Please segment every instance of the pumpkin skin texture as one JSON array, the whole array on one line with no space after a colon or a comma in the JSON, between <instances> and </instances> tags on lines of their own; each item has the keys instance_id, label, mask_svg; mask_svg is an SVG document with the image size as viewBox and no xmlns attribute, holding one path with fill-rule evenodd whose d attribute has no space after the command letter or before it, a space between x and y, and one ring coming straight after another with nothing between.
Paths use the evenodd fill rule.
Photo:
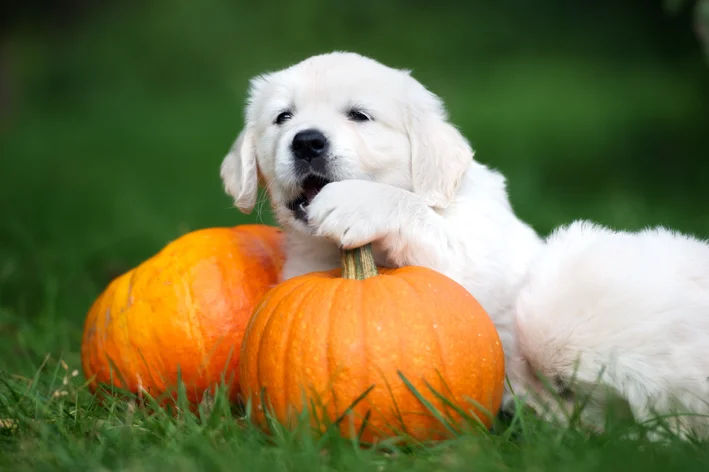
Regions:
<instances>
[{"instance_id":1,"label":"pumpkin skin texture","mask_svg":"<svg viewBox=\"0 0 709 472\"><path fill-rule=\"evenodd\" d=\"M204 392L224 380L234 401L238 395L238 367L241 343L249 319L258 303L271 287L278 283L283 263L281 247L282 235L279 229L264 225L242 225L231 228L208 228L188 233L166 245L161 251L138 266L113 280L91 306L85 322L81 353L83 370L90 383L91 390L95 392L98 382L109 384L136 393L141 393L141 388L154 397L175 397L179 370L189 402L198 403Z\"/></svg>"},{"instance_id":2,"label":"pumpkin skin texture","mask_svg":"<svg viewBox=\"0 0 709 472\"><path fill-rule=\"evenodd\" d=\"M252 419L266 429L265 410L285 427L294 427L301 412L307 406L313 428L322 432L324 423L331 423L342 416L352 404L356 404L339 424L340 433L346 437L358 436L365 443L402 435L422 441L448 438L451 434L398 375L399 371L429 403L458 425L461 417L426 386L426 382L437 392L488 427L500 407L504 384L504 355L496 328L479 303L460 285L438 272L422 267L379 269L379 274L362 279L351 278L354 270L343 255L343 269L307 274L287 280L269 291L262 301L250 322L242 347L240 370L241 389L245 399L250 400ZM372 386L367 395L357 403L357 399ZM364 266L371 265L377 271L372 257ZM363 248L370 258L369 245ZM486 412L479 411L474 405L482 406Z\"/></svg>"}]
</instances>

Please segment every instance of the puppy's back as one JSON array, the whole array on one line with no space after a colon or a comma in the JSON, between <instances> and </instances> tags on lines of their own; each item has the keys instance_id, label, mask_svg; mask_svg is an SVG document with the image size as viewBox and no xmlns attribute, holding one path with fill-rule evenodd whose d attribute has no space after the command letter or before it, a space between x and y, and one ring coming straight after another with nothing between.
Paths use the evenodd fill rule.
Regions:
<instances>
[{"instance_id":1,"label":"puppy's back","mask_svg":"<svg viewBox=\"0 0 709 472\"><path fill-rule=\"evenodd\" d=\"M637 415L647 414L649 409L669 410L675 406L695 412L706 412L709 399L709 245L697 239L661 228L650 229L635 233L613 231L590 223L581 221L555 231L533 264L517 304L517 321L521 354L535 370L552 379L574 378L587 387L597 382L601 370L605 369L601 382L624 397Z\"/></svg>"}]
</instances>

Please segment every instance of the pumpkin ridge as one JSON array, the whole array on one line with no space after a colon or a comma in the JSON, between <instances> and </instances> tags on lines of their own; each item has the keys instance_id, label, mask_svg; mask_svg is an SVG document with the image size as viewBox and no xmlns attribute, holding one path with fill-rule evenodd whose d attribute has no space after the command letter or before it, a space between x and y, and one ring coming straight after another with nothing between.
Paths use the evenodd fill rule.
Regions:
<instances>
[{"instance_id":1,"label":"pumpkin ridge","mask_svg":"<svg viewBox=\"0 0 709 472\"><path fill-rule=\"evenodd\" d=\"M407 432L416 434L418 429L424 427L433 430L438 426L439 421L433 418L430 411L424 405L407 386L406 391L411 397L410 401L405 401L406 409L399 409L399 413L400 417L405 423L409 421L404 417L421 416L421 420L425 426L415 424L415 420L410 420L414 429ZM409 271L404 270L396 272L397 277L390 279L400 287L405 287L406 296L401 298L406 300L408 304L416 306L428 307L431 305L423 299L417 286L410 281L406 275ZM410 383L418 390L420 394L430 402L434 408L439 409L438 400L432 399L427 391L416 383L427 383L433 388L432 379L426 379L423 372L403 372L404 369L400 369ZM422 312L421 320L426 324L430 323L431 319L430 310ZM417 410L411 406L410 402L423 408L422 412ZM401 345L403 341L403 337L399 335L399 345L401 350ZM437 342L436 335L430 336ZM441 352L439 343L439 360ZM411 300L416 300L418 303L412 303ZM433 326L427 326L429 331ZM433 331L438 331L434 327ZM417 376L412 378L412 374Z\"/></svg>"},{"instance_id":2,"label":"pumpkin ridge","mask_svg":"<svg viewBox=\"0 0 709 472\"><path fill-rule=\"evenodd\" d=\"M379 385L387 391L393 401L393 413L397 419L402 417L398 403L395 400L394 390L392 387L392 382L387 379L381 367L376 361L373 366L367 363L366 376L366 388ZM391 291L386 288L392 284L391 279L384 273L380 271L379 280L387 280L381 284L370 284L369 290L372 292L372 297L376 300L386 300ZM384 417L391 413L392 411L387 411L375 402L374 404L370 403L371 410ZM377 428L382 431L388 428L395 429L386 421L383 428L372 425L368 426L371 428ZM372 370L376 370L379 380L372 380ZM370 359L373 356L369 355Z\"/></svg>"},{"instance_id":3,"label":"pumpkin ridge","mask_svg":"<svg viewBox=\"0 0 709 472\"><path fill-rule=\"evenodd\" d=\"M394 393L395 389L392 384L393 382L389 380L389 389L396 412L396 419L400 420L401 424L395 426L406 433L409 433L404 416L408 412L402 409L398 402L396 402ZM404 356L402 355L404 351L402 344L402 337L399 330L396 334L397 344L397 349L396 354L397 364L400 365ZM388 290L381 289L382 291L388 293L386 294L396 293L395 287L398 281L396 278L390 277L385 277L381 280L385 280L390 289ZM398 301L398 297L394 296L389 298L392 303L395 307L394 313L401 313L400 304ZM391 429L394 429L390 423L385 425ZM394 380L395 383L398 380Z\"/></svg>"},{"instance_id":4,"label":"pumpkin ridge","mask_svg":"<svg viewBox=\"0 0 709 472\"><path fill-rule=\"evenodd\" d=\"M154 355L150 357L154 364L159 364L158 375L161 384L165 384L165 378L159 373L165 371L165 362L162 355ZM141 355L141 359L150 377L150 385L159 385L153 376L153 369L151 369L147 359L146 360L145 355ZM161 339L160 333L154 330L148 330L151 336L153 343L151 343L153 346L158 345L162 345L163 343ZM138 277L134 270L129 287L129 292L132 293L134 285L133 282L133 277ZM152 394L154 392L150 392L150 386L148 386L148 392ZM135 297L133 297L133 301L135 301ZM165 352L161 350L158 352Z\"/></svg>"},{"instance_id":5,"label":"pumpkin ridge","mask_svg":"<svg viewBox=\"0 0 709 472\"><path fill-rule=\"evenodd\" d=\"M188 314L189 323L185 324L188 326L189 335L191 342L195 343L199 352L199 359L201 359L197 365L197 375L200 376L206 367L205 358L207 353L204 343L204 339L202 331L200 327L200 317L196 307L195 298L192 288L192 280L181 279L181 283L186 292L186 297L185 297L189 307ZM175 368L184 371L184 366L175 365ZM199 337L195 335L199 333ZM185 380L183 375L183 382Z\"/></svg>"},{"instance_id":6,"label":"pumpkin ridge","mask_svg":"<svg viewBox=\"0 0 709 472\"><path fill-rule=\"evenodd\" d=\"M132 293L135 280L135 276L136 272L134 271L133 271L130 276L128 282L128 286L126 296L125 305L124 303L125 309L130 309L133 303L133 300Z\"/></svg>"},{"instance_id":7,"label":"pumpkin ridge","mask_svg":"<svg viewBox=\"0 0 709 472\"><path fill-rule=\"evenodd\" d=\"M257 385L263 386L262 363L263 365L261 354L268 352L264 347L264 340L267 336L270 326L275 318L274 314L274 309L267 310L268 318L262 330L260 330L260 337L258 344L256 363L256 371ZM284 301L287 297L283 297L277 301L274 308L278 308ZM254 318L252 314L252 321Z\"/></svg>"},{"instance_id":8,"label":"pumpkin ridge","mask_svg":"<svg viewBox=\"0 0 709 472\"><path fill-rule=\"evenodd\" d=\"M246 325L244 333L244 338L249 337L252 327L255 323L256 317L263 309L267 307L273 297L272 295L272 291L269 290L263 297L256 306L252 315L249 319ZM242 351L244 347L246 343L242 343ZM259 333L260 336L263 333ZM259 336L259 342L261 339Z\"/></svg>"},{"instance_id":9,"label":"pumpkin ridge","mask_svg":"<svg viewBox=\"0 0 709 472\"><path fill-rule=\"evenodd\" d=\"M156 383L152 373L152 369L149 361L144 352L139 347L135 345L134 341L129 336L129 340L139 360L139 364L145 365L145 370L150 378L149 381L151 386L156 384ZM129 300L132 296L132 292L134 287L134 279L137 275L138 271L134 271L131 276L128 282L128 294L125 300ZM153 362L159 362L162 371L163 364L161 356L149 356ZM122 311L132 311L132 301L129 305L127 301ZM142 378L139 381L139 388L142 387L144 382ZM154 342L157 333L153 332L151 334ZM129 316L122 316L123 319L133 319ZM146 391L151 394L149 385ZM145 334L145 329L141 331Z\"/></svg>"},{"instance_id":10,"label":"pumpkin ridge","mask_svg":"<svg viewBox=\"0 0 709 472\"><path fill-rule=\"evenodd\" d=\"M127 309L123 306L118 317L114 318L115 314L110 315L109 325L113 325L116 331L121 330L126 342L130 345L130 349L125 349L125 346L115 345L118 354L118 358L111 358L112 363L118 368L120 367L118 363L126 358L130 359L129 365L134 365L135 359L134 353L140 353L140 348L136 345L135 341L131 335L132 330L130 326L132 318L126 315ZM126 383L122 388L130 389L134 379L132 376L128 376L125 372L119 370L115 375L118 380L123 379ZM139 373L137 373L138 387L142 384ZM111 300L111 309L115 303Z\"/></svg>"},{"instance_id":11,"label":"pumpkin ridge","mask_svg":"<svg viewBox=\"0 0 709 472\"><path fill-rule=\"evenodd\" d=\"M259 228L247 230L239 226L232 229L225 228L223 242L227 249L228 258L215 256L215 260L211 262L218 273L217 283L224 286L219 289L230 294L228 302L229 310L234 311L240 310L245 303L243 298L235 296L233 287L223 282L230 279L230 275L235 268L242 266L246 272L251 262L243 253L254 246L256 242L260 243L258 253L252 256L268 271L272 270L273 262L271 252L264 258L265 242L258 239L258 232ZM199 328L202 333L202 339L210 339L212 346L209 355L204 357L207 368L206 372L207 378L217 377L221 379L223 373L225 385L230 389L234 388L238 389L238 382L232 379L238 379L238 361L241 357L241 346L235 345L232 340L233 332L216 337L207 337L204 333L209 331L209 325L204 324L211 316L203 316ZM241 292L254 293L254 287L262 283L261 277L249 277L249 273L240 283ZM228 346L220 371L215 374L213 360L223 354L221 346ZM250 316L242 326L240 321L231 326L235 331L240 325L242 342L248 328ZM254 311L259 308L259 300L249 298L248 302L255 305ZM235 252L234 247L238 244L240 250ZM266 298L268 291L261 298Z\"/></svg>"},{"instance_id":12,"label":"pumpkin ridge","mask_svg":"<svg viewBox=\"0 0 709 472\"><path fill-rule=\"evenodd\" d=\"M440 369L438 375L442 385L446 387L449 392L437 391L437 392L455 405L457 401L454 394L446 384L447 375L446 358L441 338L440 330L443 329L443 325L440 321L438 314L435 310L431 310L427 313L433 323L434 327L433 331L435 332L433 337L437 344ZM420 305L424 306L420 289L408 276L400 277L413 291ZM435 378L425 380L433 389ZM447 406L443 404L441 409L448 410ZM446 393L451 396L449 398ZM424 290L431 288L427 287ZM430 289L428 292L431 293Z\"/></svg>"},{"instance_id":13,"label":"pumpkin ridge","mask_svg":"<svg viewBox=\"0 0 709 472\"><path fill-rule=\"evenodd\" d=\"M161 385L164 387L169 384L170 370L169 371L170 366L165 358L163 353L166 352L169 347L169 341L165 339L164 333L158 330L153 330L153 337L155 344L153 345L157 347L157 354L153 356L156 360L154 362L159 363L159 368L158 375L160 383L153 383L153 385ZM154 312L149 303L148 307L150 316L154 316Z\"/></svg>"},{"instance_id":14,"label":"pumpkin ridge","mask_svg":"<svg viewBox=\"0 0 709 472\"><path fill-rule=\"evenodd\" d=\"M302 280L297 284L293 284L294 286L290 288L290 292L281 297L272 308L270 306L267 312L268 318L263 328L260 332L261 337L260 338L257 352L259 353L256 359L256 375L257 385L263 388L264 384L263 373L263 362L261 354L270 352L266 349L264 349L264 340L267 338L273 323L277 316L273 313L277 313L277 309L288 300L295 293L297 289L303 286L307 283L307 280ZM263 413L266 414L265 408L269 405L261 405L264 409ZM266 393L267 397L271 394L267 391ZM253 314L251 320L256 319ZM286 365L281 362L282 367ZM290 336L290 332L286 333ZM283 395L287 397L287 393ZM290 338L286 341L289 342ZM268 403L272 403L270 400Z\"/></svg>"},{"instance_id":15,"label":"pumpkin ridge","mask_svg":"<svg viewBox=\"0 0 709 472\"><path fill-rule=\"evenodd\" d=\"M144 336L146 331L143 327L139 325L137 330L135 330L135 324L129 321L132 317L128 315L135 310L133 303L135 300L133 293L138 271L134 269L126 279L124 279L127 286L125 299L121 307L121 313L119 318L126 322L122 325L128 332L126 335L127 339L131 346L131 351L136 355L131 357L135 361L137 358L138 365L145 366L145 370L151 379L146 379L150 385L155 385L148 358L152 358L149 353L146 353L136 345L133 338L129 333L136 331L140 331ZM138 388L144 387L144 380L140 375L140 369L136 369L138 373ZM128 384L124 387L129 388L132 381L124 371L119 374L123 376ZM119 359L112 359L116 363L118 368ZM118 302L114 299L112 305Z\"/></svg>"},{"instance_id":16,"label":"pumpkin ridge","mask_svg":"<svg viewBox=\"0 0 709 472\"><path fill-rule=\"evenodd\" d=\"M335 323L334 323L331 315L328 310L328 316L325 317L328 324L326 338L328 342L326 345L326 354L325 358L326 362L326 372L331 376L327 380L327 384L326 388L331 391L334 411L339 415L338 402L335 387L338 375L337 370L334 374L332 371L332 360L333 356L332 349L332 335ZM332 301L338 298L338 294L342 291L343 288L348 288L346 283L344 283L344 279L334 279L336 282L332 286L328 303L328 306L332 307ZM327 391L322 393L327 397ZM322 405L327 409L324 411L328 411L326 405Z\"/></svg>"},{"instance_id":17,"label":"pumpkin ridge","mask_svg":"<svg viewBox=\"0 0 709 472\"><path fill-rule=\"evenodd\" d=\"M211 339L207 336L208 332L204 322L204 318L200 312L205 310L200 303L200 308L195 311L196 318L194 321L194 329L199 335L201 349L202 353L200 362L196 370L197 376L193 385L189 386L199 394L199 389L196 383L202 384L200 377L209 378L212 376L212 361L217 355L221 343L226 341L223 336L215 340L214 344L208 349L204 342L205 339ZM220 274L220 279L223 279L224 271L220 264L212 264L216 266ZM225 372L224 382L228 384L228 377ZM194 291L191 291L192 298L194 298ZM196 400L201 401L201 397ZM228 367L226 364L224 367Z\"/></svg>"},{"instance_id":18,"label":"pumpkin ridge","mask_svg":"<svg viewBox=\"0 0 709 472\"><path fill-rule=\"evenodd\" d=\"M369 352L369 345L367 341L367 334L366 311L362 309L363 302L361 296L351 297L358 302L358 309L355 313L361 313L361 330L362 332L361 337L363 356L363 363L365 375L363 376L364 384L362 391L364 393L370 385L370 376L368 367L371 356Z\"/></svg>"},{"instance_id":19,"label":"pumpkin ridge","mask_svg":"<svg viewBox=\"0 0 709 472\"><path fill-rule=\"evenodd\" d=\"M288 364L288 358L296 358L291 351L294 347L293 344L296 337L291 328L300 308L302 304L317 296L317 292L312 285L312 278L304 279L304 283L298 286L302 289L302 293L294 293L295 289L282 299L288 302L288 306L293 307L289 316L287 328L282 330L283 333L287 333L287 338L283 352L283 357L280 365L284 366L282 376L282 388L285 398L289 398L291 393L291 382L289 380L289 370L284 367ZM300 322L307 331L308 325L308 316L312 316L312 311L301 311L303 314ZM301 351L298 357L304 359L303 350L305 343L301 342L299 345ZM301 372L295 372L295 377L300 378L302 374ZM299 392L299 397L306 394L304 392ZM294 297L299 297L296 301Z\"/></svg>"},{"instance_id":20,"label":"pumpkin ridge","mask_svg":"<svg viewBox=\"0 0 709 472\"><path fill-rule=\"evenodd\" d=\"M404 276L399 278L410 292L410 300L417 300L416 306L428 307L426 310L421 312L421 320L426 326L426 331L430 333L431 330L438 331L438 328L434 328L431 313L436 309L430 309L430 305L425 300L417 286ZM410 377L417 372L413 371L408 379L414 386L417 381L420 382L420 386L416 387L419 392L438 412L442 409L439 404L440 400L436 399L428 387L435 388L434 380L426 376L430 367L434 367L429 364L421 371L417 377ZM424 428L428 429L432 432L436 431L440 425L440 420L439 422L425 406L421 413L408 412L409 415L417 414L422 416L425 426L417 426L420 428ZM441 360L441 346L438 342L437 333L429 336L438 347L438 359ZM430 361L436 362L435 356L431 355ZM413 400L418 404L424 405L419 399Z\"/></svg>"},{"instance_id":21,"label":"pumpkin ridge","mask_svg":"<svg viewBox=\"0 0 709 472\"><path fill-rule=\"evenodd\" d=\"M440 331L437 327L442 327L438 315L437 311L432 311L428 313L434 325L437 326L434 330L435 334L434 338L436 341L438 349L438 354L441 361L441 370L440 375L444 378L446 378L446 372L445 357L443 353L443 345L441 339ZM420 306L425 306L425 305L420 292L420 288L416 285L407 277L401 277L402 280L411 288L417 299Z\"/></svg>"},{"instance_id":22,"label":"pumpkin ridge","mask_svg":"<svg viewBox=\"0 0 709 472\"><path fill-rule=\"evenodd\" d=\"M261 314L263 310L267 309L273 297L272 291L268 291L259 303L255 308L248 322L243 335L243 340L240 351L240 361L238 366L239 378L239 390L244 385L244 381L250 381L253 385L253 379L250 377L255 377L259 382L259 356L253 356L256 358L247 361L248 357L249 346L256 340L256 344L260 347L265 334L264 329L253 331L259 316L264 317ZM246 402L253 399L253 392L247 391L245 396L242 390L243 401ZM252 404L252 408L258 409L261 406ZM251 364L254 364L253 369Z\"/></svg>"}]
</instances>

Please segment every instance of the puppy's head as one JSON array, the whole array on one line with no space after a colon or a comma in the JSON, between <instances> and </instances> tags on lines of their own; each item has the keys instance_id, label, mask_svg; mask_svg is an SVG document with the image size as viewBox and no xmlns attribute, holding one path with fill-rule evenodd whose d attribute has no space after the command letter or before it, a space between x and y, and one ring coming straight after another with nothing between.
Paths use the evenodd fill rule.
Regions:
<instances>
[{"instance_id":1,"label":"puppy's head","mask_svg":"<svg viewBox=\"0 0 709 472\"><path fill-rule=\"evenodd\" d=\"M222 163L221 174L227 192L234 198L236 207L249 214L255 205L259 180L265 185L280 224L307 230L305 208L328 182L352 179L370 180L395 186L418 193L429 206L443 208L449 204L474 154L465 138L449 123L441 100L426 89L406 71L393 69L355 53L338 53L315 56L286 69L254 78L251 82L244 128Z\"/></svg>"}]
</instances>

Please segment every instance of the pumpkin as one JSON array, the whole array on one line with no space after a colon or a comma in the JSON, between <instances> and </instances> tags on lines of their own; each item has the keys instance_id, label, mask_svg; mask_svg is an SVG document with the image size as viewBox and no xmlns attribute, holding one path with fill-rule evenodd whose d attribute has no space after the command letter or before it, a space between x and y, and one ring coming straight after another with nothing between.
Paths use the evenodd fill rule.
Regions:
<instances>
[{"instance_id":1,"label":"pumpkin","mask_svg":"<svg viewBox=\"0 0 709 472\"><path fill-rule=\"evenodd\" d=\"M444 439L473 421L489 427L500 406L504 387L504 354L498 334L490 318L474 297L458 283L431 269L413 266L393 269L377 269L369 245L343 253L341 269L307 274L287 280L270 290L259 305L249 324L242 346L240 370L241 390L254 421L267 430L273 418L286 427L300 427L302 418L310 418L305 427L323 432L325 427L338 428L343 436L352 438L354 433L364 443L394 437L427 440Z\"/></svg>"},{"instance_id":2,"label":"pumpkin","mask_svg":"<svg viewBox=\"0 0 709 472\"><path fill-rule=\"evenodd\" d=\"M93 392L99 383L106 383L136 393L148 392L154 398L175 396L179 376L185 387L188 401L196 403L200 401L206 390L225 381L233 401L238 397L238 366L241 342L250 317L261 298L279 279L283 261L280 230L266 225L243 225L230 228L207 228L186 234L166 245L162 250L133 269L113 280L91 306L85 321L81 351L82 366Z\"/></svg>"}]
</instances>

